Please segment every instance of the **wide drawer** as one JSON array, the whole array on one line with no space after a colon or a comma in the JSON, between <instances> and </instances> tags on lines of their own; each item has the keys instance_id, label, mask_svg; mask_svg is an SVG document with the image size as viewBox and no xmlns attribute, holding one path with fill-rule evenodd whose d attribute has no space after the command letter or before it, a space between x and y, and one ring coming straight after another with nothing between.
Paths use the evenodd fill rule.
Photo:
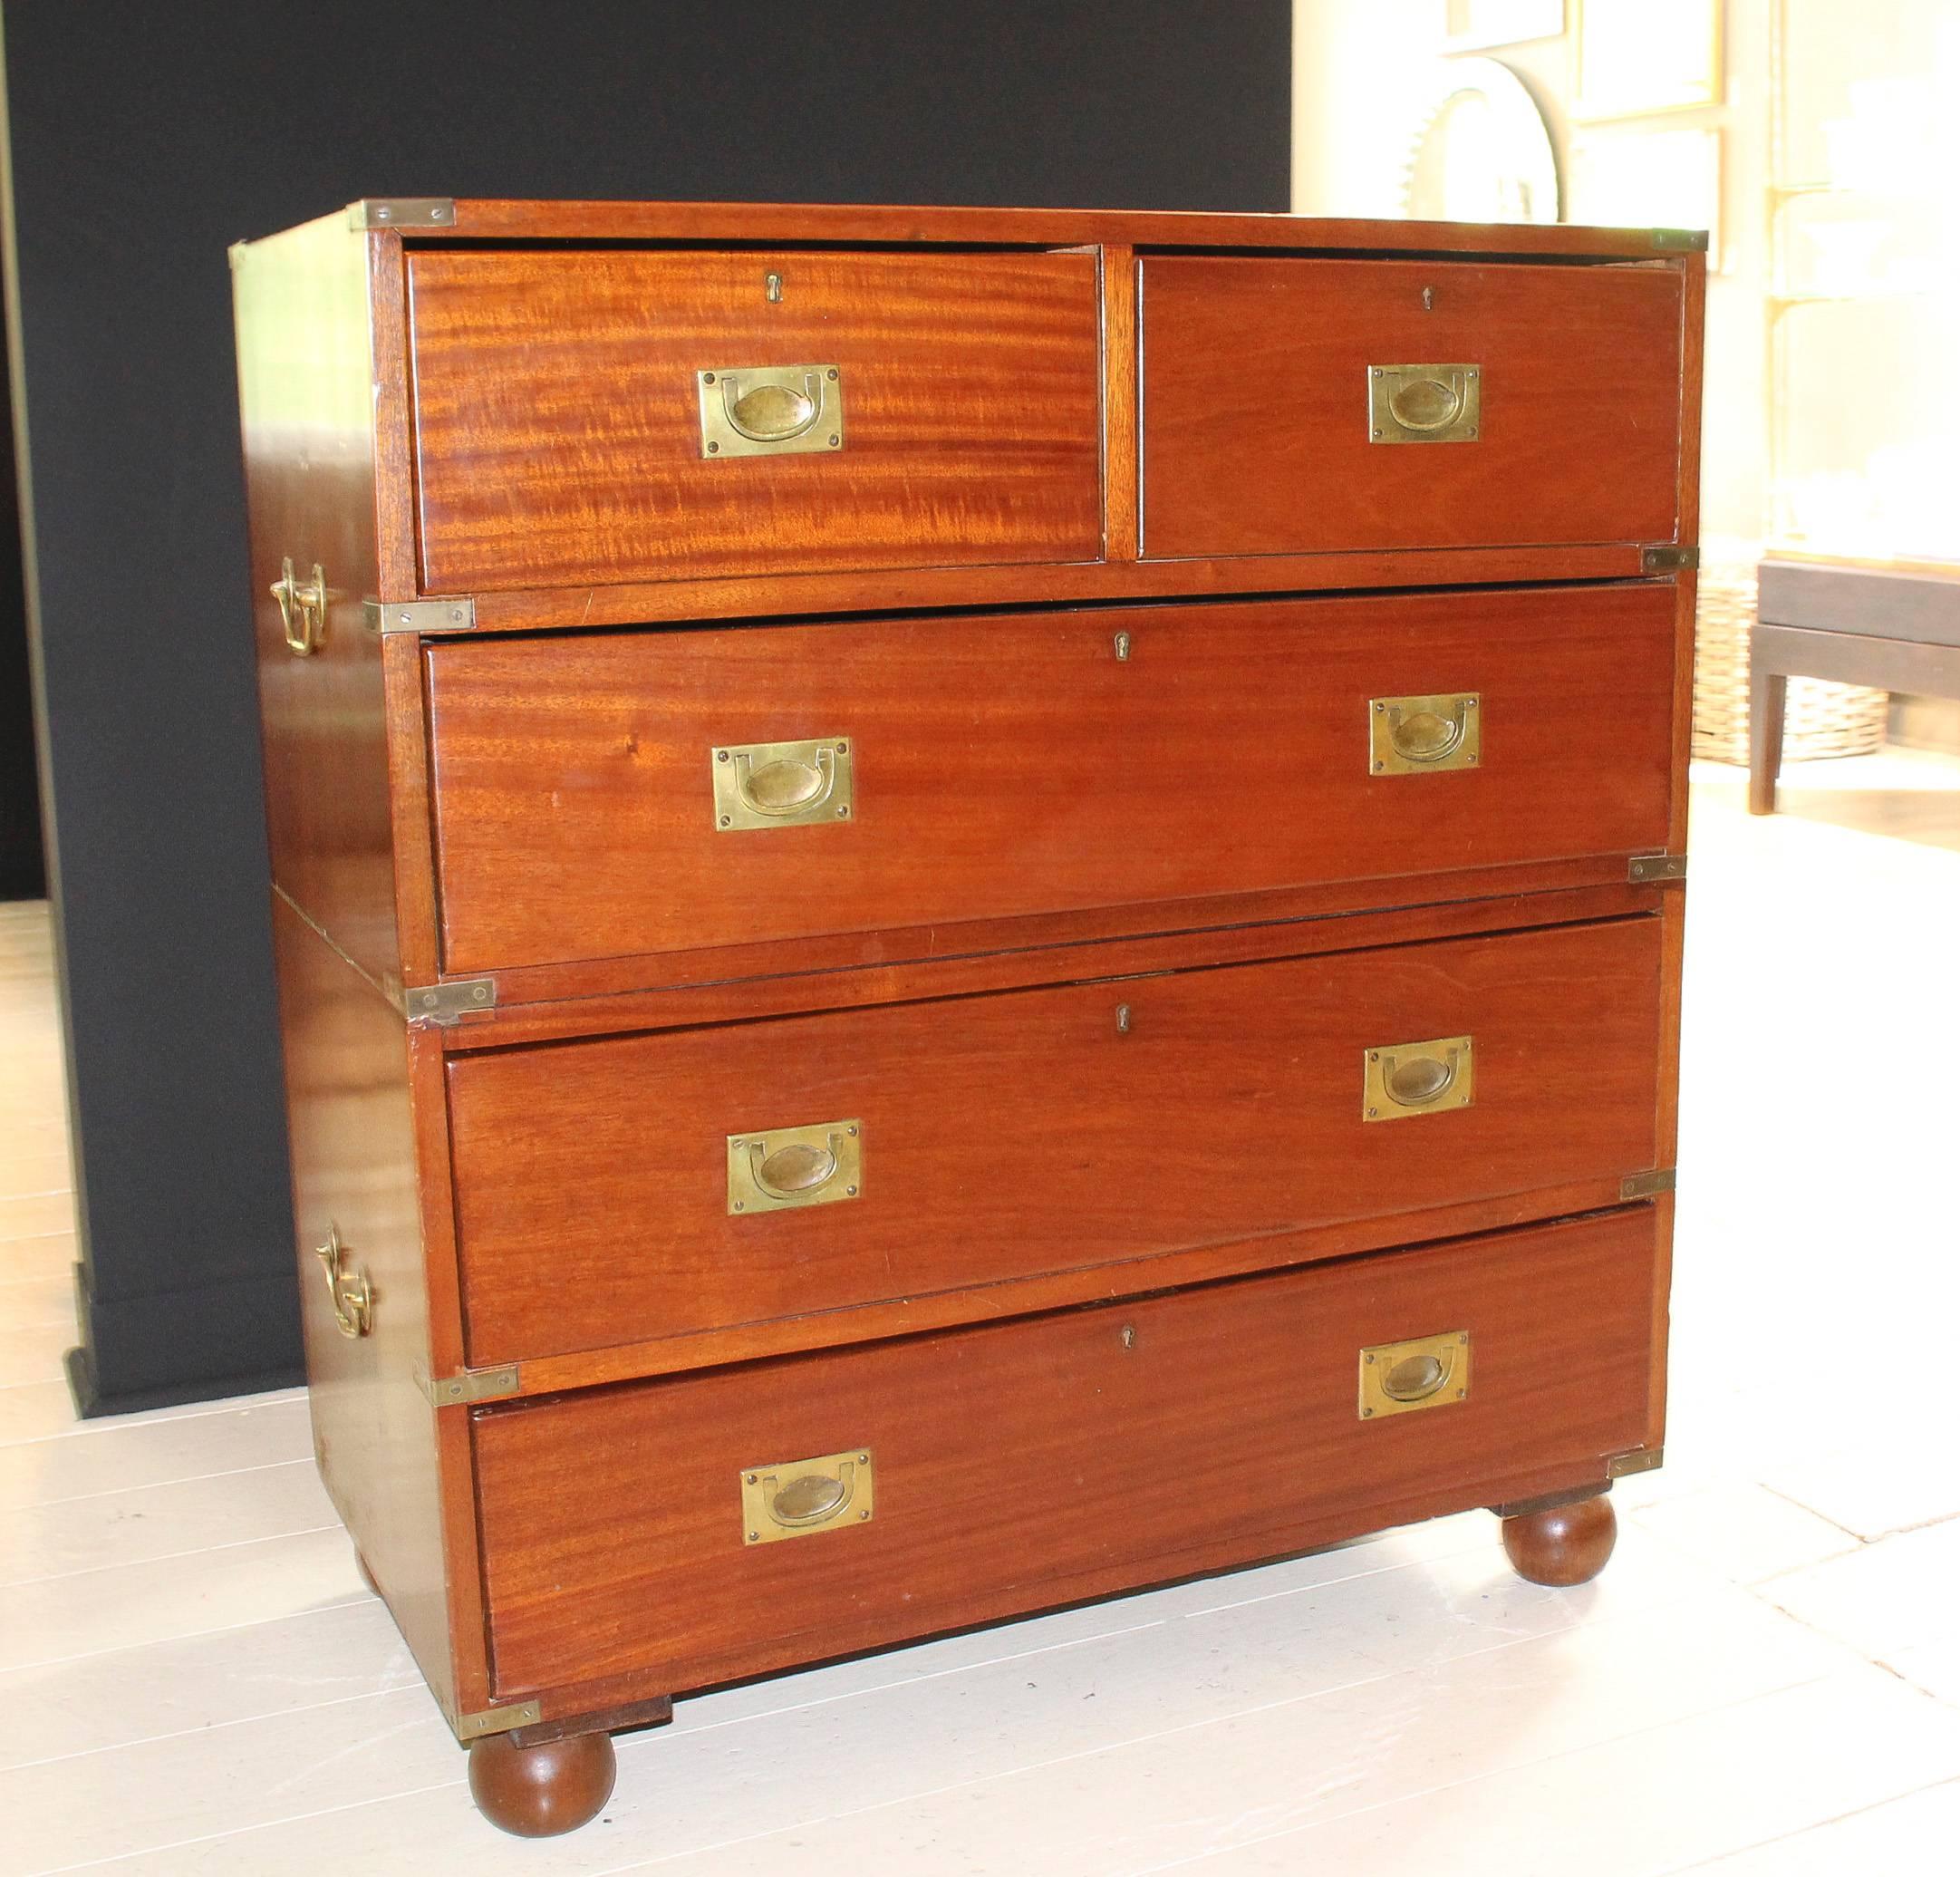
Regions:
<instances>
[{"instance_id":1,"label":"wide drawer","mask_svg":"<svg viewBox=\"0 0 1960 1877\"><path fill-rule=\"evenodd\" d=\"M1091 254L557 251L412 253L408 262L421 576L425 590L458 592L654 579L1097 558L1102 550L1099 288Z\"/></svg>"},{"instance_id":2,"label":"wide drawer","mask_svg":"<svg viewBox=\"0 0 1960 1877\"><path fill-rule=\"evenodd\" d=\"M933 950L958 948L943 928L968 922L1665 847L1667 827L1675 605L1671 584L1328 600L1292 600L1000 616L598 634L435 643L427 653L444 965L454 972L772 941L785 947L774 969L798 966L796 941L877 929L941 927ZM1438 761L1397 760L1384 736L1441 752Z\"/></svg>"},{"instance_id":3,"label":"wide drawer","mask_svg":"<svg viewBox=\"0 0 1960 1877\"><path fill-rule=\"evenodd\" d=\"M1661 922L1639 919L686 1031L453 1056L448 1069L464 1306L472 1365L503 1363L901 1299L1362 1218L1400 1218L1376 1243L1421 1235L1406 1218L1430 1208L1619 1176L1654 1165L1662 950Z\"/></svg>"},{"instance_id":4,"label":"wide drawer","mask_svg":"<svg viewBox=\"0 0 1960 1877\"><path fill-rule=\"evenodd\" d=\"M677 1691L1195 1570L1250 1560L1405 1519L1606 1477L1604 1456L1641 1446L1649 1422L1656 1243L1651 1208L1178 1292L1145 1301L478 1411L473 1431L494 1686L499 1695L610 1679L652 1692Z\"/></svg>"},{"instance_id":5,"label":"wide drawer","mask_svg":"<svg viewBox=\"0 0 1960 1877\"><path fill-rule=\"evenodd\" d=\"M1144 549L1152 557L1673 540L1675 532L1683 338L1683 277L1668 265L1559 266L1245 258L1152 257L1142 266L1142 433Z\"/></svg>"}]
</instances>

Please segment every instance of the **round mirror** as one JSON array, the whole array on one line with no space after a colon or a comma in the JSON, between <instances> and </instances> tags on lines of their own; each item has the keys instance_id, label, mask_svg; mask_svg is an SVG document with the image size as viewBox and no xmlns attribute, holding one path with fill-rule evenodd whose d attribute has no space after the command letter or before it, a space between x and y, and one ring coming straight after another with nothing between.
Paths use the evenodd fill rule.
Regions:
<instances>
[{"instance_id":1,"label":"round mirror","mask_svg":"<svg viewBox=\"0 0 1960 1877\"><path fill-rule=\"evenodd\" d=\"M1405 211L1413 218L1482 222L1556 223L1559 218L1559 189L1555 151L1544 120L1527 88L1511 70L1494 60L1474 59L1440 63L1431 84L1421 97L1402 189Z\"/></svg>"}]
</instances>

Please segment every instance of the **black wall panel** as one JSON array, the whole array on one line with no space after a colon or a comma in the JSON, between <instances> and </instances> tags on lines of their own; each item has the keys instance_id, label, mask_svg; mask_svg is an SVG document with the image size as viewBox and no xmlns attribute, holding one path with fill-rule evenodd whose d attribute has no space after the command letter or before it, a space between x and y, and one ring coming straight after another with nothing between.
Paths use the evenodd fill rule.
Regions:
<instances>
[{"instance_id":1,"label":"black wall panel","mask_svg":"<svg viewBox=\"0 0 1960 1877\"><path fill-rule=\"evenodd\" d=\"M57 943L63 958L87 1279L78 1389L102 1408L270 1385L296 1374L298 1344L271 972L226 247L369 194L880 201L1282 210L1288 191L1289 0L1009 0L961 4L440 4L265 0L8 0L4 11L19 304L57 876Z\"/></svg>"}]
</instances>

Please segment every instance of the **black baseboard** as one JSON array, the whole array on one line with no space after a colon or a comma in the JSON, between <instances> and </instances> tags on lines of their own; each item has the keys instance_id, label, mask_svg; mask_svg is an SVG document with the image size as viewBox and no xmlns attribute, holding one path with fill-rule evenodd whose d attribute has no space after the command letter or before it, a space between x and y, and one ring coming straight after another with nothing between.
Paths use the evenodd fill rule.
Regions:
<instances>
[{"instance_id":1,"label":"black baseboard","mask_svg":"<svg viewBox=\"0 0 1960 1877\"><path fill-rule=\"evenodd\" d=\"M86 1349L78 1346L68 1350L64 1358L66 1375L78 1417L83 1419L169 1408L192 1402L261 1393L304 1385L305 1378L304 1368L249 1374L233 1378L172 1383L145 1389L126 1390L105 1396L99 1390Z\"/></svg>"}]
</instances>

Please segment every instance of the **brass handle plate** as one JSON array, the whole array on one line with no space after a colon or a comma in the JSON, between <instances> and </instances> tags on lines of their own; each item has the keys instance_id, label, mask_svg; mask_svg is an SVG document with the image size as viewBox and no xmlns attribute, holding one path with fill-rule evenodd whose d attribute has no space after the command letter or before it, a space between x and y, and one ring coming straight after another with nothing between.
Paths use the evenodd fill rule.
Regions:
<instances>
[{"instance_id":1,"label":"brass handle plate","mask_svg":"<svg viewBox=\"0 0 1960 1877\"><path fill-rule=\"evenodd\" d=\"M1481 762L1482 698L1480 692L1414 695L1370 699L1368 708L1370 774L1376 776L1413 775L1476 768Z\"/></svg>"},{"instance_id":2,"label":"brass handle plate","mask_svg":"<svg viewBox=\"0 0 1960 1877\"><path fill-rule=\"evenodd\" d=\"M322 566L314 564L310 583L303 585L296 579L292 557L286 556L282 562L282 577L271 585L270 592L278 604L286 645L296 655L307 657L318 650L325 636L328 589Z\"/></svg>"},{"instance_id":3,"label":"brass handle plate","mask_svg":"<svg viewBox=\"0 0 1960 1877\"><path fill-rule=\"evenodd\" d=\"M1369 435L1371 443L1424 443L1469 442L1478 440L1481 427L1481 368L1472 364L1405 364L1371 365L1367 369Z\"/></svg>"},{"instance_id":4,"label":"brass handle plate","mask_svg":"<svg viewBox=\"0 0 1960 1877\"><path fill-rule=\"evenodd\" d=\"M835 364L802 364L778 367L737 367L696 372L701 457L718 459L841 450L845 440L842 370Z\"/></svg>"},{"instance_id":5,"label":"brass handle plate","mask_svg":"<svg viewBox=\"0 0 1960 1877\"><path fill-rule=\"evenodd\" d=\"M1386 1121L1472 1106L1474 1096L1474 1062L1471 1035L1372 1047L1365 1052L1363 1118L1366 1122Z\"/></svg>"},{"instance_id":6,"label":"brass handle plate","mask_svg":"<svg viewBox=\"0 0 1960 1877\"><path fill-rule=\"evenodd\" d=\"M842 1202L858 1197L862 1189L863 1126L857 1118L727 1137L727 1212L732 1216Z\"/></svg>"},{"instance_id":7,"label":"brass handle plate","mask_svg":"<svg viewBox=\"0 0 1960 1877\"><path fill-rule=\"evenodd\" d=\"M850 820L854 811L854 748L848 738L832 737L793 742L715 747L710 753L715 827L721 833Z\"/></svg>"},{"instance_id":8,"label":"brass handle plate","mask_svg":"<svg viewBox=\"0 0 1960 1877\"><path fill-rule=\"evenodd\" d=\"M1358 1417L1365 1420L1453 1405L1467 1399L1471 1382L1471 1338L1468 1330L1451 1330L1439 1334L1362 1349L1359 1357Z\"/></svg>"},{"instance_id":9,"label":"brass handle plate","mask_svg":"<svg viewBox=\"0 0 1960 1877\"><path fill-rule=\"evenodd\" d=\"M345 1253L335 1224L330 1224L327 1241L314 1248L323 1265L335 1321L341 1334L352 1340L370 1334L372 1327L372 1290L366 1272L357 1267L350 1268L343 1263Z\"/></svg>"},{"instance_id":10,"label":"brass handle plate","mask_svg":"<svg viewBox=\"0 0 1960 1877\"><path fill-rule=\"evenodd\" d=\"M739 1478L744 1544L753 1545L804 1536L871 1520L874 1510L874 1457L867 1447L805 1459L744 1468Z\"/></svg>"}]
</instances>

